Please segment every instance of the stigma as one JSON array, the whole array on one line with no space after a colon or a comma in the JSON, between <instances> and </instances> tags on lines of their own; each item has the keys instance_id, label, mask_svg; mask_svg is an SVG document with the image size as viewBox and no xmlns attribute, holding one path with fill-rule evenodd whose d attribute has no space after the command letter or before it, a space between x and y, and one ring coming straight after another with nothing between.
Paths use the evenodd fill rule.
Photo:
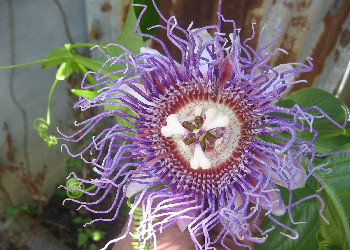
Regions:
<instances>
[{"instance_id":1,"label":"stigma","mask_svg":"<svg viewBox=\"0 0 350 250\"><path fill-rule=\"evenodd\" d=\"M177 148L188 162L190 167L193 169L210 169L217 163L218 159L216 159L219 152L223 150L224 139L225 133L222 132L230 126L230 117L225 113L229 113L225 110L219 110L216 105L198 106L196 105L181 111L176 114L170 114L166 119L166 125L161 128L161 133L164 137L171 138L178 146Z\"/></svg>"},{"instance_id":2,"label":"stigma","mask_svg":"<svg viewBox=\"0 0 350 250\"><path fill-rule=\"evenodd\" d=\"M177 117L176 114L172 114L168 116L166 120L167 124L167 125L161 128L161 134L166 137L169 137L177 135L183 135L186 133L186 129L182 126Z\"/></svg>"}]
</instances>

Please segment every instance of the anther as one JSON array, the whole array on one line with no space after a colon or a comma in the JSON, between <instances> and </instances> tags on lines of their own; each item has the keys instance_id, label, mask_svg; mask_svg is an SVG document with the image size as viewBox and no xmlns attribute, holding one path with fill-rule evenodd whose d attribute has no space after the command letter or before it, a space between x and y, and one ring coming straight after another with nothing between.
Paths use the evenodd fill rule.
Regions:
<instances>
[{"instance_id":1,"label":"anther","mask_svg":"<svg viewBox=\"0 0 350 250\"><path fill-rule=\"evenodd\" d=\"M204 152L206 149L206 145L205 140L200 140L199 142L202 149Z\"/></svg>"},{"instance_id":2,"label":"anther","mask_svg":"<svg viewBox=\"0 0 350 250\"><path fill-rule=\"evenodd\" d=\"M195 136L189 136L187 137L182 141L187 145L191 145L195 140Z\"/></svg>"},{"instance_id":3,"label":"anther","mask_svg":"<svg viewBox=\"0 0 350 250\"><path fill-rule=\"evenodd\" d=\"M212 134L208 132L209 133L206 133L204 138L208 140L209 142L214 143L216 140L217 139L216 136L215 136Z\"/></svg>"},{"instance_id":4,"label":"anther","mask_svg":"<svg viewBox=\"0 0 350 250\"><path fill-rule=\"evenodd\" d=\"M199 130L202 126L204 122L203 118L200 116L196 116L194 120L196 125L197 125L197 127Z\"/></svg>"},{"instance_id":5,"label":"anther","mask_svg":"<svg viewBox=\"0 0 350 250\"><path fill-rule=\"evenodd\" d=\"M183 127L191 131L195 130L196 129L198 128L193 124L190 122L186 121L185 120L182 124Z\"/></svg>"}]
</instances>

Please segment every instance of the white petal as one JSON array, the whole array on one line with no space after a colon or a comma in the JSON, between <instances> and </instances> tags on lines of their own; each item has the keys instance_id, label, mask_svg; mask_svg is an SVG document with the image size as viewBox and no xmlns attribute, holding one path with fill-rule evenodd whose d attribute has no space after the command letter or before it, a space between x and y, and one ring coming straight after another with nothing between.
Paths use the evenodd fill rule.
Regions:
<instances>
[{"instance_id":1,"label":"white petal","mask_svg":"<svg viewBox=\"0 0 350 250\"><path fill-rule=\"evenodd\" d=\"M150 102L143 97L138 93L131 88L127 85L122 85L119 89L124 91L130 94L136 98L140 101L144 103L149 105L153 106L155 105L151 102ZM136 85L140 90L144 91L144 89L143 85L139 84Z\"/></svg>"},{"instance_id":2,"label":"white petal","mask_svg":"<svg viewBox=\"0 0 350 250\"><path fill-rule=\"evenodd\" d=\"M241 208L241 210L238 210L239 206L243 203L243 199L241 195L238 192L237 194L234 202L234 206L235 206L233 209L229 208L223 208L220 213L224 213L226 217L227 216L232 220L234 220L234 224L231 228L232 232L234 232L239 238L243 237L241 235L241 230L242 230L238 225L236 226L234 225L239 223L242 228L243 226L243 220L239 218L245 217L244 216L244 212ZM226 218L223 218L223 220L227 226L228 223ZM229 213L228 213L225 211L229 211Z\"/></svg>"},{"instance_id":3,"label":"white petal","mask_svg":"<svg viewBox=\"0 0 350 250\"><path fill-rule=\"evenodd\" d=\"M162 54L158 51L154 49L146 47L141 47L140 50L141 53L150 54L156 55L160 55Z\"/></svg>"},{"instance_id":4,"label":"white petal","mask_svg":"<svg viewBox=\"0 0 350 250\"><path fill-rule=\"evenodd\" d=\"M292 163L288 160L286 155L276 152L276 153L280 160L281 163L279 167L272 161L267 157L257 154L255 155L266 163L269 167L266 166L258 161L254 161L255 166L258 168L267 176L269 175L269 171L271 171L270 176L271 180L278 185L286 187L292 189L292 190L301 187L307 175L305 170L301 165L299 169L297 162ZM288 187L288 183L290 184Z\"/></svg>"},{"instance_id":5,"label":"white petal","mask_svg":"<svg viewBox=\"0 0 350 250\"><path fill-rule=\"evenodd\" d=\"M141 53L145 54L149 54L151 58L152 55L156 57L157 60L159 60L167 70L172 71L172 64L169 64L169 58L168 58L160 53L160 52L154 49L146 47L141 47L140 50ZM181 70L181 67L179 63L175 61L173 61L173 62L178 70Z\"/></svg>"},{"instance_id":6,"label":"white petal","mask_svg":"<svg viewBox=\"0 0 350 250\"><path fill-rule=\"evenodd\" d=\"M159 178L157 177L152 177L150 178L144 179L140 179L140 180L145 183L135 183L133 182L129 185L128 186L126 192L126 197L129 198L133 195L141 191L146 187L147 187L148 183L155 182L159 180Z\"/></svg>"},{"instance_id":7,"label":"white petal","mask_svg":"<svg viewBox=\"0 0 350 250\"><path fill-rule=\"evenodd\" d=\"M273 191L273 186L269 184L267 188L267 190L271 190L265 194L267 194L269 198L269 202L271 205L271 213L277 216L281 216L285 214L286 210L286 209L280 207L280 205L278 193L280 191L274 190ZM283 201L280 202L282 202L282 206L284 206ZM269 209L269 207L265 207L268 209Z\"/></svg>"},{"instance_id":8,"label":"white petal","mask_svg":"<svg viewBox=\"0 0 350 250\"><path fill-rule=\"evenodd\" d=\"M187 228L187 227L192 221L192 219L187 218L184 218L180 219L176 222L178 227L179 227L179 228L183 233Z\"/></svg>"},{"instance_id":9,"label":"white petal","mask_svg":"<svg viewBox=\"0 0 350 250\"><path fill-rule=\"evenodd\" d=\"M194 36L195 44L195 48L194 52L197 53L200 44L202 46L207 42L215 39L209 34L207 30L202 30L195 34L198 35L198 36L196 36ZM201 57L210 60L208 61L212 60L212 59L210 55L206 49L204 49L201 55ZM200 38L198 38L198 37L199 35ZM194 29L193 31L195 31Z\"/></svg>"},{"instance_id":10,"label":"white petal","mask_svg":"<svg viewBox=\"0 0 350 250\"><path fill-rule=\"evenodd\" d=\"M257 204L273 214L277 216L285 215L286 209L283 208L284 204L282 200L281 203L282 206L280 206L280 202L278 194L279 194L279 190L274 189L274 187L270 184L269 183L267 187L263 192L263 194L261 194L260 188L256 191L259 198L258 201L256 197L250 196L249 200L253 203Z\"/></svg>"},{"instance_id":11,"label":"white petal","mask_svg":"<svg viewBox=\"0 0 350 250\"><path fill-rule=\"evenodd\" d=\"M201 54L200 57L203 59L200 59L199 64L199 69L202 74L206 80L208 77L208 62L212 61L212 58L207 50L208 49L204 49ZM215 39L209 34L207 30L200 30L194 37L195 43L195 47L194 52L197 53L200 44L202 46L207 42ZM195 30L196 29L192 30L195 31ZM197 37L199 36L200 38Z\"/></svg>"},{"instance_id":12,"label":"white petal","mask_svg":"<svg viewBox=\"0 0 350 250\"><path fill-rule=\"evenodd\" d=\"M280 73L290 71L294 69L292 65L290 64L282 64L275 67L274 66L274 70L276 70L280 75ZM268 93L271 92L278 87L277 85L279 82L280 78L278 77L277 77L274 82L270 83L271 82L268 82L269 86L264 92L264 93ZM285 79L286 77L286 83L290 83L294 81L294 73L292 76L291 73L289 79L288 77L289 75L284 75ZM267 73L268 81L272 80L276 75L274 72L270 71L271 72ZM280 95L289 91L286 89L279 93ZM263 85L262 87L264 87Z\"/></svg>"}]
</instances>

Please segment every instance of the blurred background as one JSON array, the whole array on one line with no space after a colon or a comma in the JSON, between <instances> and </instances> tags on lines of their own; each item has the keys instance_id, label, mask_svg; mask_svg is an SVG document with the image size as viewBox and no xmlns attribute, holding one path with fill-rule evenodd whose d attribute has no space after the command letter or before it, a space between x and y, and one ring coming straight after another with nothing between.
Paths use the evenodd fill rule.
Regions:
<instances>
[{"instance_id":1,"label":"blurred background","mask_svg":"<svg viewBox=\"0 0 350 250\"><path fill-rule=\"evenodd\" d=\"M66 194L56 187L65 183L65 179L71 170L78 170L84 175L89 175L89 166L83 166L81 162L68 159L67 153L61 152L59 144L49 148L39 136L33 125L34 118L45 117L49 92L56 75L57 67L52 67L41 71L40 63L28 66L10 69L0 69L0 241L0 249L97 249L119 232L127 216L127 211L114 222L107 225L98 224L90 228L83 228L81 224L92 219L87 213L76 211L74 207L60 205ZM350 0L224 0L222 12L225 18L235 20L237 27L241 29L241 41L252 35L252 22L258 34L265 26L262 44L268 43L276 36L275 25L279 21L284 34L273 47L280 47L288 51L289 55L280 54L270 63L274 65L291 62L305 62L307 57L313 57L314 68L312 72L297 77L307 80L307 84L296 85L293 90L310 86L324 89L340 98L349 106L350 102L349 60L350 56ZM50 51L67 43L85 42L104 43L115 41L122 29L130 3L130 0L0 0L0 66L20 64L45 58ZM217 23L217 0L160 0L160 10L166 18L175 15L180 26L187 28L193 20L194 28ZM72 131L74 121L82 114L72 111L72 105L77 98L70 93L70 88L80 88L80 75L74 75L66 81L60 82L54 91L51 107L52 119L49 134L57 134L56 128L66 132ZM258 35L251 42L251 47L257 47ZM78 52L87 55L91 52L87 49ZM148 42L149 46L159 49L158 45ZM224 31L229 33L231 28L224 26ZM164 34L156 32L156 36L163 38ZM178 54L174 48L170 48L171 53Z\"/></svg>"}]
</instances>

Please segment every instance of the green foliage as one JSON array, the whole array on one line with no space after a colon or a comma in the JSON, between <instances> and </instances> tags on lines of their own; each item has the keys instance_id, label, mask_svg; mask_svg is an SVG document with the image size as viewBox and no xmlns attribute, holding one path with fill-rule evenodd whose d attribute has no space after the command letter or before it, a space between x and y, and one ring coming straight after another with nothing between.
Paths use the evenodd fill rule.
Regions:
<instances>
[{"instance_id":1,"label":"green foliage","mask_svg":"<svg viewBox=\"0 0 350 250\"><path fill-rule=\"evenodd\" d=\"M329 226L321 217L319 221L320 227L320 234L324 240L319 242L320 248L329 247L333 248L338 247L342 249L349 249L350 239L350 167L350 153L343 153L326 157L321 160L316 158L317 165L323 165L327 168L330 168L333 172L329 173L322 171L316 172L324 182L324 189L321 194L326 206L324 212L324 216L328 219ZM348 112L343 103L328 92L319 89L307 88L293 93L285 100L279 103L290 106L294 105L293 102L298 104L301 108L306 108L312 106L316 106L320 108L330 116L334 120L341 125L345 122L345 112ZM319 133L318 137L315 141L315 148L316 152L321 154L339 151L340 150L350 150L350 144L349 129L349 125L344 129L339 128L324 117L313 121L313 126ZM314 115L322 115L318 110L313 110L309 112ZM302 137L311 139L311 135L303 132ZM319 182L319 186L323 184Z\"/></svg>"},{"instance_id":2,"label":"green foliage","mask_svg":"<svg viewBox=\"0 0 350 250\"><path fill-rule=\"evenodd\" d=\"M7 218L11 218L16 216L20 211L22 211L28 214L29 216L34 217L37 215L38 210L38 206L35 205L26 204L19 206L7 205L5 209L5 215Z\"/></svg>"},{"instance_id":3,"label":"green foliage","mask_svg":"<svg viewBox=\"0 0 350 250\"><path fill-rule=\"evenodd\" d=\"M294 92L285 99L277 103L277 105L287 107L291 107L295 104L297 104L303 109L314 106L316 106L321 109L329 116L335 121L341 125L343 125L345 118L346 111L344 108L346 107L344 103L340 100L335 97L331 94L323 90L315 88L305 88L298 91ZM328 138L336 136L345 135L346 133L345 129L341 129L328 120L326 117L323 117L318 119L314 119L312 127L319 132L318 137L320 139ZM317 109L313 109L307 112L315 116L323 116Z\"/></svg>"},{"instance_id":4,"label":"green foliage","mask_svg":"<svg viewBox=\"0 0 350 250\"><path fill-rule=\"evenodd\" d=\"M324 214L330 224L321 221L320 226L320 233L325 240L332 245L338 246L344 249L350 249L350 174L350 153L344 153L328 156L320 163L333 170L329 173L321 171L316 172L324 182L324 189L321 194L322 197L326 205L325 214ZM350 150L350 143L340 148L340 150Z\"/></svg>"},{"instance_id":5,"label":"green foliage","mask_svg":"<svg viewBox=\"0 0 350 250\"><path fill-rule=\"evenodd\" d=\"M71 89L70 91L77 96L79 96L83 95L87 98L89 99L97 95L97 93L98 92L89 90L75 89Z\"/></svg>"},{"instance_id":6,"label":"green foliage","mask_svg":"<svg viewBox=\"0 0 350 250\"><path fill-rule=\"evenodd\" d=\"M82 171L83 167L83 165L82 161L78 158L68 158L67 161L67 167L66 169L68 174L72 172L78 171Z\"/></svg>"},{"instance_id":7,"label":"green foliage","mask_svg":"<svg viewBox=\"0 0 350 250\"><path fill-rule=\"evenodd\" d=\"M326 113L341 126L344 124L346 112L348 112L344 103L329 93L323 90L314 88L305 88L307 89L302 89L293 93L285 99L277 102L277 105L284 107L291 108L297 103L302 109L309 107L316 106L323 110ZM337 150L339 146L342 146L350 141L349 133L350 123L343 129L339 128L326 118L322 117L323 118L315 118L313 121L312 128L318 131L318 135L314 143L316 152L321 154L333 152ZM306 140L313 140L314 134L307 131L297 133L299 137ZM310 110L309 113L320 117L323 116L318 110ZM277 142L281 142L281 141L267 136L263 136L262 139ZM291 136L286 133L278 133L280 136L288 138ZM292 119L292 117L284 114L275 114L287 118ZM306 129L311 128L305 122Z\"/></svg>"},{"instance_id":8,"label":"green foliage","mask_svg":"<svg viewBox=\"0 0 350 250\"><path fill-rule=\"evenodd\" d=\"M133 0L134 5L135 4L142 4L147 6L147 8L142 17L140 25L140 29L143 34L149 34L151 35L155 33L156 29L157 28L151 28L154 26L159 24L160 19L159 15L153 5L152 1L142 0ZM139 17L143 9L142 7L134 6L134 10L137 17ZM156 5L159 6L159 0L155 0ZM144 37L143 39L144 41L148 40L148 38Z\"/></svg>"},{"instance_id":9,"label":"green foliage","mask_svg":"<svg viewBox=\"0 0 350 250\"><path fill-rule=\"evenodd\" d=\"M79 248L86 244L88 241L89 237L87 233L83 232L84 231L80 228L81 229L77 231L79 231L77 240L78 244L78 246Z\"/></svg>"},{"instance_id":10,"label":"green foliage","mask_svg":"<svg viewBox=\"0 0 350 250\"><path fill-rule=\"evenodd\" d=\"M314 166L318 166L323 165L327 168L333 169L331 173L320 171L316 172L324 182L324 189L320 194L326 205L323 214L328 221L329 225L317 214L320 208L320 203L307 201L292 209L293 218L297 221L305 221L305 224L294 224L289 221L288 214L277 219L287 226L296 230L299 234L298 240L291 240L287 238L279 236L279 231L283 231L283 227L270 233L266 243L261 245L257 245L256 249L336 249L349 249L350 235L350 155L349 153L343 153L321 158L315 157ZM296 103L303 109L314 106L316 106L323 110L327 115L339 124L343 125L346 115L347 110L345 105L338 99L329 93L320 89L310 88L306 88L293 93L284 100L280 101L276 104L283 107L292 108ZM316 153L321 154L336 152L340 150L350 150L349 124L342 130L324 117L318 110L314 109L309 111L310 114L321 117L313 120L312 128L318 131L318 136L314 143ZM293 198L301 198L316 192L316 186L310 178L304 188L293 191ZM306 131L302 133L298 132L298 136L309 141L313 139L314 134ZM285 202L288 201L287 191L282 186L280 189ZM264 224L265 230L273 226L273 222L267 219ZM262 139L279 142L277 139L266 137ZM291 119L293 117L283 114L275 114ZM279 133L280 136L288 137L287 133ZM316 234L319 230L320 237L316 238ZM318 183L318 189L323 183ZM306 128L310 128L307 124Z\"/></svg>"},{"instance_id":11,"label":"green foliage","mask_svg":"<svg viewBox=\"0 0 350 250\"><path fill-rule=\"evenodd\" d=\"M284 228L279 228L269 234L267 241L261 245L257 245L255 249L318 249L349 249L350 237L350 166L350 154L348 153L350 149L350 143L337 149L337 151L348 150L346 153L332 155L321 159L317 159L317 165L323 165L333 171L329 173L324 171L317 171L318 176L324 181L324 189L319 193L325 204L325 208L323 212L324 217L327 219L328 223L321 218L318 213L321 203L311 200L305 202L292 209L293 218L297 221L303 221L308 223L302 224L294 224L290 222L287 214L277 218L283 224L296 230L299 234L298 240L292 240L278 235L280 231L284 232ZM297 200L317 192L316 191L323 184L320 182L316 185L314 179L309 179L304 188L293 191L293 200ZM288 193L285 188L280 187L281 193L285 203L288 201ZM267 219L264 223L263 227L265 230L272 227L274 223ZM319 231L322 238L318 237L316 242L316 233Z\"/></svg>"},{"instance_id":12,"label":"green foliage","mask_svg":"<svg viewBox=\"0 0 350 250\"><path fill-rule=\"evenodd\" d=\"M77 243L79 248L83 247L90 247L87 249L97 249L97 245L93 243L92 243L88 245L90 239L91 241L97 242L103 239L106 233L106 232L100 230L96 230L89 228L90 225L83 229L81 228L78 229ZM88 223L92 221L91 218L85 218L85 219L79 216L75 218L74 218L73 222L77 224L83 224Z\"/></svg>"},{"instance_id":13,"label":"green foliage","mask_svg":"<svg viewBox=\"0 0 350 250\"><path fill-rule=\"evenodd\" d=\"M54 144L50 142L58 143L53 136L48 136L46 132L50 124L50 106L52 93L58 81L65 80L74 72L85 74L90 70L96 72L97 72L101 69L101 74L106 74L110 71L116 71L124 68L124 65L120 64L115 64L109 67L101 68L106 59L93 59L86 57L84 57L76 53L74 49L78 47L93 47L95 44L78 43L73 45L69 44L66 44L62 47L56 48L49 53L42 65L42 69L56 65L60 65L56 75L56 80L50 93L49 98L49 102L46 121L40 117L40 121L44 121L38 126L36 126L40 136L47 142L49 146L54 145ZM129 8L129 10L122 33L117 40L112 43L123 45L123 46L134 53L138 53L141 46L143 46L143 39L134 33L134 29L137 20L135 15L134 8ZM113 56L119 56L123 51L122 49L116 46L107 46L101 45L101 47L107 53ZM71 91L76 95L85 95L85 97L90 98L94 97L98 92L91 90L80 90L72 89ZM91 75L87 74L87 81L93 84L95 81ZM128 126L131 124L121 119L117 122L122 122ZM129 109L125 112L131 112ZM146 17L150 15L147 13Z\"/></svg>"},{"instance_id":14,"label":"green foliage","mask_svg":"<svg viewBox=\"0 0 350 250\"><path fill-rule=\"evenodd\" d=\"M291 221L287 212L282 216L273 216L280 222L298 232L299 236L298 240L294 240L281 235L282 232L293 236L295 235L279 225L273 232L269 233L265 243L261 244L256 244L255 247L258 250L270 249L279 250L291 249L296 250L317 249L318 243L316 240L315 235L318 229L319 217L317 203L318 203L316 199L312 199L304 202L291 209L292 215L295 222L304 222L306 223L294 224ZM316 189L316 185L314 179L309 179L303 188L297 189L293 191L292 202L296 202L302 198L315 193ZM267 230L277 225L269 219L265 219L262 229ZM288 204L289 195L287 189L280 187L282 197L285 203Z\"/></svg>"}]
</instances>

